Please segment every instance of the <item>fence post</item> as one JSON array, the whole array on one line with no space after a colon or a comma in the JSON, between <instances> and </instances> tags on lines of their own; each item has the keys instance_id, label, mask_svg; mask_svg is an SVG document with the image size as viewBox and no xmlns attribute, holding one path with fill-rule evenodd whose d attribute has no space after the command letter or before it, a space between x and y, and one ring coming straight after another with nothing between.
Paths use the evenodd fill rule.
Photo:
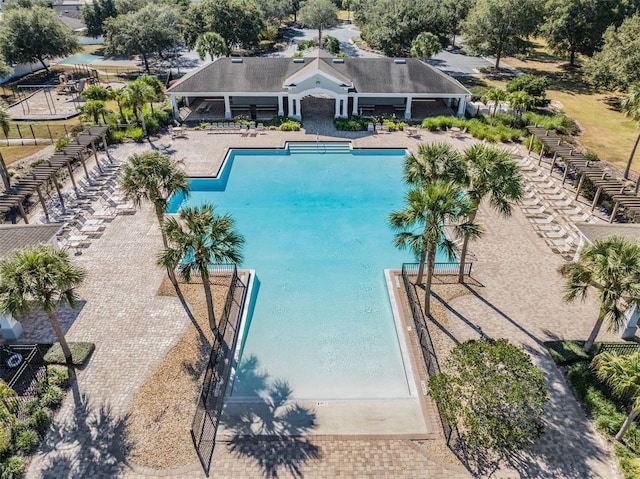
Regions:
<instances>
[{"instance_id":1,"label":"fence post","mask_svg":"<svg viewBox=\"0 0 640 479\"><path fill-rule=\"evenodd\" d=\"M50 129L49 124L45 125L47 126L48 133L52 144L54 143L53 137Z\"/></svg>"},{"instance_id":2,"label":"fence post","mask_svg":"<svg viewBox=\"0 0 640 479\"><path fill-rule=\"evenodd\" d=\"M67 123L63 124L64 129L65 133L65 137L68 137L69 135L66 124Z\"/></svg>"},{"instance_id":3,"label":"fence post","mask_svg":"<svg viewBox=\"0 0 640 479\"><path fill-rule=\"evenodd\" d=\"M19 124L16 124L17 130L21 141L21 145L24 146L24 141L20 128Z\"/></svg>"},{"instance_id":4,"label":"fence post","mask_svg":"<svg viewBox=\"0 0 640 479\"><path fill-rule=\"evenodd\" d=\"M33 126L30 124L29 126L32 136L34 140L34 144L37 145L37 141L35 133L33 129Z\"/></svg>"}]
</instances>

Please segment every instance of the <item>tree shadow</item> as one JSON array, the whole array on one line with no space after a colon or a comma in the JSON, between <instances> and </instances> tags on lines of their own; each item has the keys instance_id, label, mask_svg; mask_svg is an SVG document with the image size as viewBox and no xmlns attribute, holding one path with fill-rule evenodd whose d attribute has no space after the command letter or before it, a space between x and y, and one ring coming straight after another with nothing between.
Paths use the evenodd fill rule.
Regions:
<instances>
[{"instance_id":1,"label":"tree shadow","mask_svg":"<svg viewBox=\"0 0 640 479\"><path fill-rule=\"evenodd\" d=\"M431 295L442 304L445 309L446 309L463 322L482 337L488 338L488 336L484 333L480 327L469 320L459 312L450 305L449 303L436 293L432 291ZM435 320L431 315L430 317L431 321L435 323L446 334L458 344L459 342Z\"/></svg>"},{"instance_id":2,"label":"tree shadow","mask_svg":"<svg viewBox=\"0 0 640 479\"><path fill-rule=\"evenodd\" d=\"M509 316L482 296L469 285L465 284L465 286L475 297L501 316L539 345L543 347L543 342L536 336L523 327Z\"/></svg>"},{"instance_id":3,"label":"tree shadow","mask_svg":"<svg viewBox=\"0 0 640 479\"><path fill-rule=\"evenodd\" d=\"M43 310L37 308L19 319L24 331L23 335L18 342L25 343L53 343L59 341L52 326L49 318ZM68 306L61 306L56 309L55 313L63 333L67 333L84 308L86 301L78 301L75 309Z\"/></svg>"},{"instance_id":4,"label":"tree shadow","mask_svg":"<svg viewBox=\"0 0 640 479\"><path fill-rule=\"evenodd\" d=\"M260 370L258 358L252 355L242 362L237 369L233 395L243 398L235 402L226 402L220 423L231 436L227 448L238 458L249 458L257 464L266 478L277 478L281 469L298 478L304 477L301 466L311 460L318 460L321 456L320 448L311 441L308 435L316 426L316 416L315 412L292 401L292 390L286 381L278 379L272 379L267 373Z\"/></svg>"},{"instance_id":5,"label":"tree shadow","mask_svg":"<svg viewBox=\"0 0 640 479\"><path fill-rule=\"evenodd\" d=\"M64 422L56 422L49 429L39 449L40 454L49 455L45 460L45 466L38 477L54 479L84 477L117 477L124 468L126 453L129 447L125 432L126 417L117 417L110 406L106 404L94 407L87 396L80 393L76 380L72 381L73 406L72 418Z\"/></svg>"}]
</instances>

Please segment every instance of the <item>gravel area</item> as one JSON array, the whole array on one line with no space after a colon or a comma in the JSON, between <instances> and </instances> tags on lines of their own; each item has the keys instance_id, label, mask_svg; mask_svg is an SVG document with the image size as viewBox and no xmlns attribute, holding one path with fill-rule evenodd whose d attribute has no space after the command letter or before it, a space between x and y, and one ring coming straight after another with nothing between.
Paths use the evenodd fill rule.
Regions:
<instances>
[{"instance_id":1,"label":"gravel area","mask_svg":"<svg viewBox=\"0 0 640 479\"><path fill-rule=\"evenodd\" d=\"M136 392L130 404L126 426L128 442L131 446L128 452L128 460L135 464L156 469L170 469L190 464L198 460L190 436L190 427L194 416L203 373L211 350L212 334L209 325L205 299L202 284L193 282L188 284L181 282L180 288L195 320L153 372ZM228 278L216 277L216 284L212 285L216 318L220 318L229 286ZM162 296L176 296L175 290L166 277L157 293Z\"/></svg>"}]
</instances>

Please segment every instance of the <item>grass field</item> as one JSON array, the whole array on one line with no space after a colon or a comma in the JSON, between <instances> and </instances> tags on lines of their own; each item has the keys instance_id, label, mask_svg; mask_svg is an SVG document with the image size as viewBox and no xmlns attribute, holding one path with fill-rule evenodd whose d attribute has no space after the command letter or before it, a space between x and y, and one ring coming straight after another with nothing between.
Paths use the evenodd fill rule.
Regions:
<instances>
[{"instance_id":1,"label":"grass field","mask_svg":"<svg viewBox=\"0 0 640 479\"><path fill-rule=\"evenodd\" d=\"M9 166L16 161L20 160L34 154L50 145L46 144L40 145L28 145L22 146L18 145L6 146L0 146L0 152L4 159L6 165Z\"/></svg>"},{"instance_id":2,"label":"grass field","mask_svg":"<svg viewBox=\"0 0 640 479\"><path fill-rule=\"evenodd\" d=\"M519 69L524 73L543 74L549 78L550 84L547 96L561 107L561 110L576 121L582 129L582 134L579 140L584 147L596 153L600 158L620 167L624 168L640 128L636 124L614 108L608 100L622 95L596 90L582 80L582 72L580 67L569 67L566 61L550 54L541 43L537 43L535 51L524 61L511 57L505 59L505 63ZM640 154L637 154L632 170L640 173Z\"/></svg>"}]
</instances>

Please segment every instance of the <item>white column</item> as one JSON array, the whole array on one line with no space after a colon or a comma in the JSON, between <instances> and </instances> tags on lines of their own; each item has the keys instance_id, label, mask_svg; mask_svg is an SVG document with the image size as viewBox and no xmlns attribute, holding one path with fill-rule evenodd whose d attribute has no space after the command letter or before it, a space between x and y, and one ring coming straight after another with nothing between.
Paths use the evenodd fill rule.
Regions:
<instances>
[{"instance_id":1,"label":"white column","mask_svg":"<svg viewBox=\"0 0 640 479\"><path fill-rule=\"evenodd\" d=\"M640 314L637 305L634 304L627 309L624 316L624 322L622 326L618 332L621 334L621 338L624 339L629 340L634 338L636 334L638 327L638 321Z\"/></svg>"},{"instance_id":2,"label":"white column","mask_svg":"<svg viewBox=\"0 0 640 479\"><path fill-rule=\"evenodd\" d=\"M288 97L288 116L290 117L294 117L294 99L290 94Z\"/></svg>"},{"instance_id":3,"label":"white column","mask_svg":"<svg viewBox=\"0 0 640 479\"><path fill-rule=\"evenodd\" d=\"M174 117L174 118L178 119L179 117L179 111L175 97L176 96L170 95L169 97L172 110Z\"/></svg>"},{"instance_id":4,"label":"white column","mask_svg":"<svg viewBox=\"0 0 640 479\"><path fill-rule=\"evenodd\" d=\"M225 95L224 97L225 111L225 118L227 119L231 119L232 117L232 112L230 103L230 99L229 95Z\"/></svg>"},{"instance_id":5,"label":"white column","mask_svg":"<svg viewBox=\"0 0 640 479\"><path fill-rule=\"evenodd\" d=\"M406 100L405 116L404 114L405 119L410 119L411 117L412 97L410 96L408 96Z\"/></svg>"},{"instance_id":6,"label":"white column","mask_svg":"<svg viewBox=\"0 0 640 479\"><path fill-rule=\"evenodd\" d=\"M284 116L283 97L283 95L278 95L278 116Z\"/></svg>"},{"instance_id":7,"label":"white column","mask_svg":"<svg viewBox=\"0 0 640 479\"><path fill-rule=\"evenodd\" d=\"M348 117L348 95L346 95L342 97L342 105L341 116L344 117Z\"/></svg>"},{"instance_id":8,"label":"white column","mask_svg":"<svg viewBox=\"0 0 640 479\"><path fill-rule=\"evenodd\" d=\"M446 101L446 106L449 108L453 107L452 106L452 98L447 98Z\"/></svg>"},{"instance_id":9,"label":"white column","mask_svg":"<svg viewBox=\"0 0 640 479\"><path fill-rule=\"evenodd\" d=\"M352 115L357 116L359 115L358 108L358 95L354 95L353 98L353 102Z\"/></svg>"},{"instance_id":10,"label":"white column","mask_svg":"<svg viewBox=\"0 0 640 479\"><path fill-rule=\"evenodd\" d=\"M466 98L463 96L459 98L459 102L458 107L457 116L461 117L464 116L465 112L466 102Z\"/></svg>"},{"instance_id":11,"label":"white column","mask_svg":"<svg viewBox=\"0 0 640 479\"><path fill-rule=\"evenodd\" d=\"M336 97L335 100L335 115L333 115L337 118L341 116L341 97Z\"/></svg>"}]
</instances>

